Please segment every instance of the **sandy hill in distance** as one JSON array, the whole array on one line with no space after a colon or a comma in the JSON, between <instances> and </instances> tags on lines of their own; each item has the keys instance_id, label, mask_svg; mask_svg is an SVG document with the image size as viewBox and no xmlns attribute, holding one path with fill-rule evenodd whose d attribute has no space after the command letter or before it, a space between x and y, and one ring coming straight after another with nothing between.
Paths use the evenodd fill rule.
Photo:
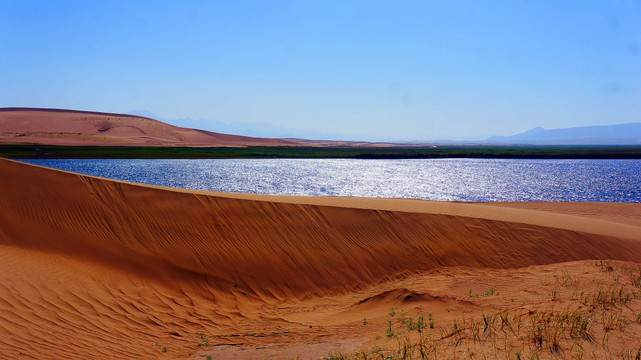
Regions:
<instances>
[{"instance_id":1,"label":"sandy hill in distance","mask_svg":"<svg viewBox=\"0 0 641 360\"><path fill-rule=\"evenodd\" d=\"M176 190L101 179L0 159L0 358L14 359L128 359L285 358L318 359L331 353L359 351L370 358L513 358L516 352L524 358L635 358L641 336L641 206L637 204L575 203L472 204L410 200L246 195Z\"/></svg>"},{"instance_id":2,"label":"sandy hill in distance","mask_svg":"<svg viewBox=\"0 0 641 360\"><path fill-rule=\"evenodd\" d=\"M238 147L245 146L294 146L303 144L293 140L248 137L216 133L202 130L181 128L142 116L56 109L10 108L0 108L0 143L13 144L76 145L96 145L107 146L111 145L130 146L168 146L201 147L228 146Z\"/></svg>"}]
</instances>

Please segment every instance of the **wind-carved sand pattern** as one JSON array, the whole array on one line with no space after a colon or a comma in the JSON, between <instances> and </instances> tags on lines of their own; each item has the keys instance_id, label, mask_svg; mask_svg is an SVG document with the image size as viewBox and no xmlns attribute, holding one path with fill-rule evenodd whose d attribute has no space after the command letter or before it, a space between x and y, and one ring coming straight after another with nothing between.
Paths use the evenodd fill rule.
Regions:
<instances>
[{"instance_id":1,"label":"wind-carved sand pattern","mask_svg":"<svg viewBox=\"0 0 641 360\"><path fill-rule=\"evenodd\" d=\"M635 358L641 336L641 208L640 204L548 203L531 205L442 203L410 200L268 196L181 191L101 179L0 159L0 353L2 358L74 359L99 358L316 358L327 356L350 358L355 351L370 358L500 358L519 356L605 358Z\"/></svg>"}]
</instances>

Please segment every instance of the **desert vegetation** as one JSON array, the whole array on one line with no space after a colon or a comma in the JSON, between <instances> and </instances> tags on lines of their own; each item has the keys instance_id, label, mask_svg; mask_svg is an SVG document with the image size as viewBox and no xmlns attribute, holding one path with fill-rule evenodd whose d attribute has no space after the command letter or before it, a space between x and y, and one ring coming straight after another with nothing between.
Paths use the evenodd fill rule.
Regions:
<instances>
[{"instance_id":1,"label":"desert vegetation","mask_svg":"<svg viewBox=\"0 0 641 360\"><path fill-rule=\"evenodd\" d=\"M574 277L566 272L556 273L541 284L550 289L548 302L524 300L515 303L512 296L503 307L490 311L483 310L478 314L469 317L462 315L447 321L439 321L430 314L414 318L402 310L392 309L383 336L376 336L377 341L370 347L349 353L337 352L328 354L325 358L338 360L359 359L588 359L641 359L641 271L635 266L596 260L593 264L596 272L608 273L607 281L602 281L592 286L593 290L587 291L580 284L591 281L588 274L581 279ZM481 294L469 292L465 296L472 297L492 296L493 289Z\"/></svg>"}]
</instances>

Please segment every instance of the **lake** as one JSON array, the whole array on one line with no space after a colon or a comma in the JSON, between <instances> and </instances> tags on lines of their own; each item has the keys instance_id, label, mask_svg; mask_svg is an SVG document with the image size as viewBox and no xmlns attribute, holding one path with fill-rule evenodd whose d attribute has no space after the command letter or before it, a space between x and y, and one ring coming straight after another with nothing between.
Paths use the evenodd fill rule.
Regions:
<instances>
[{"instance_id":1,"label":"lake","mask_svg":"<svg viewBox=\"0 0 641 360\"><path fill-rule=\"evenodd\" d=\"M381 160L327 159L198 159L194 160L176 159L29 159L20 161L48 167L108 178L140 183L188 189L266 194L403 198L456 201L583 201L606 202L641 202L641 160L547 160L513 159L423 159Z\"/></svg>"}]
</instances>

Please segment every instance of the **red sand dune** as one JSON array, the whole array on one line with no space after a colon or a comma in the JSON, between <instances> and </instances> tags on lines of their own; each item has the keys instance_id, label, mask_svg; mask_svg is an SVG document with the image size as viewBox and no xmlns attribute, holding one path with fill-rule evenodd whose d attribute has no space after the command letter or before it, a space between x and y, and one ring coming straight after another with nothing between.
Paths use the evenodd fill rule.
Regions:
<instances>
[{"instance_id":1,"label":"red sand dune","mask_svg":"<svg viewBox=\"0 0 641 360\"><path fill-rule=\"evenodd\" d=\"M130 115L68 110L20 108L0 108L0 143L31 143L53 145L97 145L144 146L180 146L203 147L226 146L284 146L301 145L301 143L293 140L258 138L217 133L202 130L181 128L148 118Z\"/></svg>"},{"instance_id":2,"label":"red sand dune","mask_svg":"<svg viewBox=\"0 0 641 360\"><path fill-rule=\"evenodd\" d=\"M273 344L288 344L289 355L316 358L338 343L350 349L363 341L363 331L351 328L369 312L374 322L393 304L434 303L463 308L471 303L457 300L443 289L475 288L491 279L505 285L505 277L521 276L526 286L537 288L537 274L558 270L558 264L589 259L607 259L641 263L641 206L637 204L540 204L536 205L444 203L410 200L268 196L179 191L89 177L0 159L0 353L4 359L23 355L33 358L181 358L204 351L242 358L239 346L246 347L245 357L287 357L273 349ZM570 270L587 274L584 263L577 263ZM197 334L207 334L207 345ZM537 269L534 265L557 266Z\"/></svg>"}]
</instances>

